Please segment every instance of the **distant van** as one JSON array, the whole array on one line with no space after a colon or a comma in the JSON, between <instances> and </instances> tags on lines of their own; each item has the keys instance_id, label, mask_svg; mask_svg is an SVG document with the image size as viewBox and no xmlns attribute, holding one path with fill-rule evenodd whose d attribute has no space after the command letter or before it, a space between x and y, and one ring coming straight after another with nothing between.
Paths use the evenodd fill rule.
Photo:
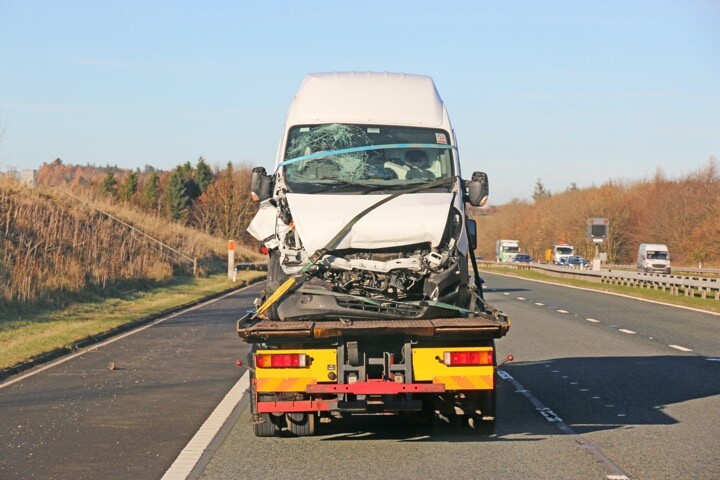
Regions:
<instances>
[{"instance_id":1,"label":"distant van","mask_svg":"<svg viewBox=\"0 0 720 480\"><path fill-rule=\"evenodd\" d=\"M670 262L671 261L669 251L666 245L662 244L641 244L638 251L637 264L638 271L648 273L656 272L659 273L670 274L671 271Z\"/></svg>"}]
</instances>

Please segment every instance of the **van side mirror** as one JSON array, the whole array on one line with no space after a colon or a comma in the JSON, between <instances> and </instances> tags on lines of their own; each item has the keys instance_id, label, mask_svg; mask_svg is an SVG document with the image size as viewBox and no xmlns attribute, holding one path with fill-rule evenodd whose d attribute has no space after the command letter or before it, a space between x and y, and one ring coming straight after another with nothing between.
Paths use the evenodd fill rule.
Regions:
<instances>
[{"instance_id":1,"label":"van side mirror","mask_svg":"<svg viewBox=\"0 0 720 480\"><path fill-rule=\"evenodd\" d=\"M473 206L483 206L487 203L489 192L488 175L484 172L477 172L477 171L472 174L472 178L467 184L467 191L465 200Z\"/></svg>"},{"instance_id":2,"label":"van side mirror","mask_svg":"<svg viewBox=\"0 0 720 480\"><path fill-rule=\"evenodd\" d=\"M261 202L271 197L272 195L272 179L267 173L264 167L256 167L252 169L250 191L252 200L256 202Z\"/></svg>"},{"instance_id":3,"label":"van side mirror","mask_svg":"<svg viewBox=\"0 0 720 480\"><path fill-rule=\"evenodd\" d=\"M475 220L471 219L466 219L466 227L468 236L468 240L471 248L474 252L477 248L477 225Z\"/></svg>"}]
</instances>

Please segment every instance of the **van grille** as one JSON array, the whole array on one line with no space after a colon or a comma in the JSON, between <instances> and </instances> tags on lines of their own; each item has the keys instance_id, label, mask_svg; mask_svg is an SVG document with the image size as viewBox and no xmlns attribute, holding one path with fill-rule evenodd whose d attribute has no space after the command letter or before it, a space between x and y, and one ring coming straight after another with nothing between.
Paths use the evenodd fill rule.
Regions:
<instances>
[{"instance_id":1,"label":"van grille","mask_svg":"<svg viewBox=\"0 0 720 480\"><path fill-rule=\"evenodd\" d=\"M358 310L366 312L379 313L391 315L406 316L417 316L423 312L423 307L418 305L411 305L400 303L388 303L381 305L376 305L350 298L337 298L336 301L340 307L349 309Z\"/></svg>"}]
</instances>

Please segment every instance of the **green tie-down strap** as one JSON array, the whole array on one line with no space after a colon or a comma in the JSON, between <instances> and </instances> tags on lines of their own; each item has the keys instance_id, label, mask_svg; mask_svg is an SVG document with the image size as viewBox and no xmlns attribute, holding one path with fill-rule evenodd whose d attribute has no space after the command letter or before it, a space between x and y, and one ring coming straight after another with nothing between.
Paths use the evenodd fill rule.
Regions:
<instances>
[{"instance_id":1,"label":"green tie-down strap","mask_svg":"<svg viewBox=\"0 0 720 480\"><path fill-rule=\"evenodd\" d=\"M350 298L376 306L381 306L385 303L389 302L397 304L403 304L417 306L430 306L458 311L464 313L473 313L472 311L461 307L441 302L428 300L420 301L407 301L387 300L379 301L360 296L321 289L302 287L297 290L302 293Z\"/></svg>"}]
</instances>

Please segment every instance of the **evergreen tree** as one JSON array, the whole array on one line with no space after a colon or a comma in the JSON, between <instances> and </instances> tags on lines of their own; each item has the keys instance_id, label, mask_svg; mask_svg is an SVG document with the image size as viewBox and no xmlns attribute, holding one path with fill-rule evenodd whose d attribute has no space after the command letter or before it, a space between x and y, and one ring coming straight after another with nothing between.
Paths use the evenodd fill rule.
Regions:
<instances>
[{"instance_id":1,"label":"evergreen tree","mask_svg":"<svg viewBox=\"0 0 720 480\"><path fill-rule=\"evenodd\" d=\"M113 196L113 197L117 195L117 181L113 172L108 172L105 176L101 185L101 193L107 196Z\"/></svg>"},{"instance_id":2,"label":"evergreen tree","mask_svg":"<svg viewBox=\"0 0 720 480\"><path fill-rule=\"evenodd\" d=\"M194 169L189 161L184 164L176 168L181 177L183 183L185 187L186 193L190 200L191 201L197 199L200 195L202 193L194 177Z\"/></svg>"},{"instance_id":3,"label":"evergreen tree","mask_svg":"<svg viewBox=\"0 0 720 480\"><path fill-rule=\"evenodd\" d=\"M545 187L540 178L538 178L535 185L534 190L532 194L532 198L537 202L537 201L551 197L551 192L547 189Z\"/></svg>"},{"instance_id":4,"label":"evergreen tree","mask_svg":"<svg viewBox=\"0 0 720 480\"><path fill-rule=\"evenodd\" d=\"M167 214L169 219L183 223L187 220L188 212L188 207L190 200L187 189L186 178L183 171L183 167L177 167L172 173L169 180L166 191L167 207Z\"/></svg>"},{"instance_id":5,"label":"evergreen tree","mask_svg":"<svg viewBox=\"0 0 720 480\"><path fill-rule=\"evenodd\" d=\"M204 158L200 156L197 163L194 174L194 178L195 182L198 186L201 194L205 192L210 185L215 181L215 177L211 169L206 162Z\"/></svg>"},{"instance_id":6,"label":"evergreen tree","mask_svg":"<svg viewBox=\"0 0 720 480\"><path fill-rule=\"evenodd\" d=\"M120 190L120 198L125 201L127 201L137 192L138 184L138 177L136 173L131 171L127 176Z\"/></svg>"},{"instance_id":7,"label":"evergreen tree","mask_svg":"<svg viewBox=\"0 0 720 480\"><path fill-rule=\"evenodd\" d=\"M577 182L572 181L567 189L568 192L575 192L579 191L579 189L576 183Z\"/></svg>"},{"instance_id":8,"label":"evergreen tree","mask_svg":"<svg viewBox=\"0 0 720 480\"><path fill-rule=\"evenodd\" d=\"M158 207L158 202L160 195L160 179L157 172L153 170L153 172L144 188L141 204L143 208L152 211L157 211Z\"/></svg>"}]
</instances>

